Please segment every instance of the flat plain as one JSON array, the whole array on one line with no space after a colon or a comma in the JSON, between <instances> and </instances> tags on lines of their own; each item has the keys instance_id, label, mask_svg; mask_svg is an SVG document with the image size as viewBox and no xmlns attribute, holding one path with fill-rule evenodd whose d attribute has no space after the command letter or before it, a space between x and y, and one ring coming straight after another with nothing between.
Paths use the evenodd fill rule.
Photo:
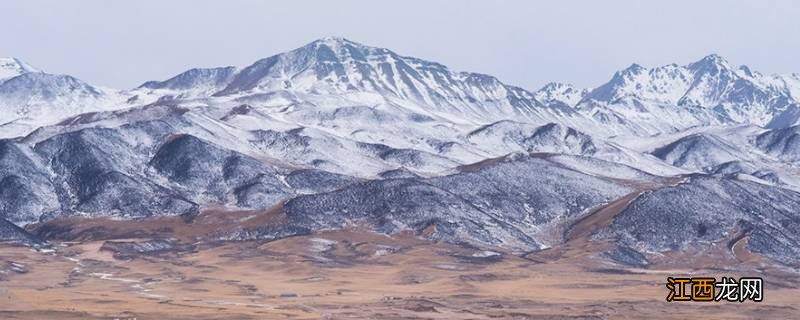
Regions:
<instances>
[{"instance_id":1,"label":"flat plain","mask_svg":"<svg viewBox=\"0 0 800 320\"><path fill-rule=\"evenodd\" d=\"M663 263L646 268L630 268L615 264L595 253L605 244L578 238L557 247L535 253L513 255L464 246L427 241L414 234L381 235L360 230L344 230L289 238L268 242L232 242L189 244L143 254L126 252L112 243L144 243L147 239L103 241L65 242L51 250L38 251L22 246L0 246L0 318L5 319L441 319L641 319L647 317L662 319L684 319L696 316L705 319L788 319L800 315L800 281L795 273L774 267L764 267L756 258L750 261L715 259L713 264L700 258L690 259L691 253L685 251L679 256L664 256ZM762 276L765 280L764 302L665 302L667 276ZM709 265L702 269L690 268L691 265Z\"/></svg>"}]
</instances>

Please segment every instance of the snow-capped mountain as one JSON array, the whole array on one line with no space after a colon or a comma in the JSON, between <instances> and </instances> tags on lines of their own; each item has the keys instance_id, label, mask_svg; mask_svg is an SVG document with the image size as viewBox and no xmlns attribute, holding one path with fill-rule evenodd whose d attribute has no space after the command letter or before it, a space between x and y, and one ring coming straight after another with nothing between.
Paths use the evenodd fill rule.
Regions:
<instances>
[{"instance_id":1,"label":"snow-capped mountain","mask_svg":"<svg viewBox=\"0 0 800 320\"><path fill-rule=\"evenodd\" d=\"M763 126L797 102L793 95L797 88L796 76L775 75L765 76L744 66L734 68L723 58L717 55L709 55L698 61L684 66L673 64L649 69L636 64L616 73L610 81L589 92L577 106L583 113L605 123L620 121L633 123L647 132L654 133L675 131L694 126L749 123Z\"/></svg>"},{"instance_id":2,"label":"snow-capped mountain","mask_svg":"<svg viewBox=\"0 0 800 320\"><path fill-rule=\"evenodd\" d=\"M542 123L557 121L578 122L589 122L569 108L560 106L550 107L537 101L534 94L521 88L503 83L496 78L485 74L453 71L439 63L400 55L388 49L367 46L342 38L329 37L315 41L294 50L262 59L240 70L229 68L205 69L194 69L163 82L148 82L139 88L156 89L166 88L176 90L173 95L199 97L198 93L214 91L213 98L262 99L278 95L304 101L318 97L332 96L339 100L345 99L366 105L393 104L413 112L432 117L445 117L457 122L482 123L487 121L521 117L531 122Z\"/></svg>"},{"instance_id":3,"label":"snow-capped mountain","mask_svg":"<svg viewBox=\"0 0 800 320\"><path fill-rule=\"evenodd\" d=\"M10 137L28 132L39 126L55 123L67 117L83 113L114 109L122 105L126 97L125 93L110 89L93 86L79 79L68 75L50 74L36 69L16 58L5 58L0 60L0 69L3 74L10 76L0 82L0 137Z\"/></svg>"},{"instance_id":4,"label":"snow-capped mountain","mask_svg":"<svg viewBox=\"0 0 800 320\"><path fill-rule=\"evenodd\" d=\"M674 64L649 69L636 64L616 73L610 81L592 90L576 88L568 84L550 83L534 93L505 83L489 75L454 71L439 63L401 55L387 49L367 46L342 38L329 37L312 42L300 48L259 60L243 68L229 67L192 69L163 81L149 81L134 90L117 91L95 87L71 77L45 74L16 59L7 59L9 75L27 74L29 78L7 79L9 88L0 88L0 102L4 105L5 131L17 130L17 135L33 129L33 125L21 125L25 119L48 119L51 124L74 114L144 105L162 99L212 105L239 102L262 106L341 105L369 107L418 118L442 119L457 124L481 125L504 120L518 120L534 124L559 123L605 137L619 135L646 135L679 131L689 127L748 123L775 128L790 126L800 120L800 105L795 98L800 90L800 78L797 74L765 76L744 66L735 68L720 56L710 55L696 62L681 66ZM58 106L56 112L41 113L42 105ZM35 125L47 124L41 120Z\"/></svg>"},{"instance_id":5,"label":"snow-capped mountain","mask_svg":"<svg viewBox=\"0 0 800 320\"><path fill-rule=\"evenodd\" d=\"M227 207L239 210L260 210L278 205L283 221L250 229L235 226L218 232L216 240L270 239L361 224L383 234L409 230L439 240L524 251L541 249L564 242L563 227L632 192L654 191L634 201L611 226L599 226L602 237L611 237L618 253L646 265L646 252L667 250L672 244L659 242L640 228L691 215L693 223L707 223L696 208L713 211L709 218L725 211L736 212L738 221L752 223L756 241L797 241L790 223L761 221L755 213L762 201L740 190L747 187L782 202L769 211L772 218L797 221L793 205L800 200L800 172L797 160L798 75L765 76L746 67L734 67L715 54L689 64L646 68L635 64L616 73L609 82L590 90L552 82L534 93L487 75L454 71L443 65L340 38L324 38L290 51L259 60L248 66L192 69L162 81L149 81L127 92L101 88L67 75L47 74L15 59L3 59L0 91L0 134L0 167L0 238L28 239L20 226L67 217L106 217L132 219L177 215L193 217L207 208ZM723 240L729 229L703 227L714 233L690 235L682 244L702 245ZM794 250L774 251L762 245L755 247L777 260L792 263ZM671 209L660 208L655 219L644 214L676 197L691 202ZM737 196L747 200L741 203L716 198ZM776 230L789 235L778 238L766 236Z\"/></svg>"},{"instance_id":6,"label":"snow-capped mountain","mask_svg":"<svg viewBox=\"0 0 800 320\"><path fill-rule=\"evenodd\" d=\"M492 116L507 114L537 114L542 106L529 92L519 88L506 85L495 78L487 75L451 71L444 65L415 58L401 56L387 49L370 47L341 38L324 38L292 51L260 60L240 71L225 88L215 94L216 96L239 95L282 90L328 94L345 94L351 92L369 92L392 98L415 102L435 109L430 111L441 111L451 113L456 110L460 113L477 117Z\"/></svg>"}]
</instances>

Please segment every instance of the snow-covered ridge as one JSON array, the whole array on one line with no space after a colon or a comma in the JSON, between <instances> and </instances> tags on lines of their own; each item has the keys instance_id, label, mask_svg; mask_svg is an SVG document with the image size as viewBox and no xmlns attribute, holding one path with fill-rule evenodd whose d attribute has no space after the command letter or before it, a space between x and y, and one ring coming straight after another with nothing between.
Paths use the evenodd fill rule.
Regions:
<instances>
[{"instance_id":1,"label":"snow-covered ridge","mask_svg":"<svg viewBox=\"0 0 800 320\"><path fill-rule=\"evenodd\" d=\"M378 99L401 101L404 106L425 114L485 124L502 120L520 120L537 124L555 122L577 127L605 136L625 134L644 135L673 132L696 126L738 124L752 124L775 127L794 124L797 120L797 97L800 93L800 76L795 74L766 76L744 66L734 67L722 57L713 54L683 66L675 64L652 68L635 64L616 73L610 81L593 89L579 89L564 83L550 83L534 92L503 83L494 77L475 73L453 71L439 63L401 55L387 49L368 46L342 38L330 37L315 41L297 49L262 59L236 73L221 89L212 95L217 98L251 96L287 92L293 95L306 94L346 97L357 96L354 100L372 104ZM175 78L194 72L198 77L204 75L193 70ZM177 94L190 95L191 89Z\"/></svg>"},{"instance_id":2,"label":"snow-covered ridge","mask_svg":"<svg viewBox=\"0 0 800 320\"><path fill-rule=\"evenodd\" d=\"M10 57L4 58L0 57L0 83L6 80L26 73L39 72L39 70L16 58Z\"/></svg>"},{"instance_id":3,"label":"snow-covered ridge","mask_svg":"<svg viewBox=\"0 0 800 320\"><path fill-rule=\"evenodd\" d=\"M228 67L191 69L164 81L149 81L134 89L121 91L97 88L72 77L49 75L15 58L0 59L0 79L6 78L0 90L1 118L0 137L26 134L37 126L54 123L80 113L136 107L162 100L184 104L217 105L235 101L275 106L323 101L331 103L368 106L389 105L432 119L445 119L455 123L479 125L505 120L520 121L538 125L558 123L602 136L641 135L676 132L690 127L714 125L749 124L779 128L791 126L800 121L800 108L796 98L800 95L800 74L764 75L745 66L734 67L723 58L713 54L692 63L648 68L635 64L614 74L610 81L593 89L579 89L567 84L551 83L534 92L504 83L490 75L454 71L439 63L401 55L388 49L369 46L338 37L327 37L290 51L267 57L242 68Z\"/></svg>"},{"instance_id":4,"label":"snow-covered ridge","mask_svg":"<svg viewBox=\"0 0 800 320\"><path fill-rule=\"evenodd\" d=\"M281 92L341 96L366 93L411 104L429 114L444 114L480 122L486 119L503 119L515 114L535 121L552 120L560 115L537 101L532 93L518 87L508 85L489 75L453 71L439 63L400 55L388 49L367 46L346 39L330 37L318 40L297 49L260 60L238 72L223 89L215 93L215 97L245 96L262 93Z\"/></svg>"}]
</instances>

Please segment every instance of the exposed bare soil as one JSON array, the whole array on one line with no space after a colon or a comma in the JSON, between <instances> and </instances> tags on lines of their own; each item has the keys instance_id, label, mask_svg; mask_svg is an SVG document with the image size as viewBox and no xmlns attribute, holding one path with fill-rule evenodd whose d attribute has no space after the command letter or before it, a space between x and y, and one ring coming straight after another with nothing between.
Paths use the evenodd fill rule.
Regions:
<instances>
[{"instance_id":1,"label":"exposed bare soil","mask_svg":"<svg viewBox=\"0 0 800 320\"><path fill-rule=\"evenodd\" d=\"M603 244L571 240L570 245L525 256L497 255L477 249L425 241L411 234L400 234L390 237L358 230L347 230L266 242L223 243L215 246L201 245L186 251L177 250L137 256L126 260L117 259L97 241L69 243L51 253L36 252L24 247L0 246L0 319L341 319L643 319L682 319L697 316L707 319L791 319L800 315L800 285L796 274L778 269L762 268L762 272L752 271L759 265L733 264L730 270L694 269L678 264L647 269L631 269L609 263L592 252ZM667 276L762 276L766 279L764 301L739 303L665 302L667 291L664 285ZM720 250L730 251L724 244Z\"/></svg>"}]
</instances>

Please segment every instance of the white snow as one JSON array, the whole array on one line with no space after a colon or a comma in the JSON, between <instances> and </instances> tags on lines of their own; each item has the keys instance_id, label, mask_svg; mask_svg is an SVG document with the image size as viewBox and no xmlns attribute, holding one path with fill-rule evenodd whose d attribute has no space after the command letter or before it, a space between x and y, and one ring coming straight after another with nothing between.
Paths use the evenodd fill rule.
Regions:
<instances>
[{"instance_id":1,"label":"white snow","mask_svg":"<svg viewBox=\"0 0 800 320\"><path fill-rule=\"evenodd\" d=\"M313 168L373 179L381 172L402 168L427 177L452 172L456 167L517 152L549 152L567 155L552 160L594 175L630 179L646 178L646 173L667 176L706 170L705 164L718 164L722 161L744 161L758 169L774 170L793 182L794 171L782 161L752 148L752 138L785 107L774 101L796 101L800 95L800 74L764 76L745 67L734 68L720 56L711 55L694 63L650 68L634 65L615 74L609 82L590 90L554 82L535 92L508 85L489 75L453 71L438 63L403 56L386 49L371 47L340 38L324 38L302 47L258 61L249 66L190 70L165 81L156 81L128 91L96 87L69 76L47 74L15 58L0 58L0 139L28 135L26 141L34 143L56 134L88 127L117 127L131 122L153 120L169 115L166 107L145 107L153 104L186 108L177 130L265 161L298 168ZM694 165L674 165L650 155L654 150L691 134L718 136L732 156L709 155ZM547 123L557 123L561 131L543 140L532 141L533 134ZM147 145L145 135L130 136L131 141ZM580 147L589 140L597 149L586 153ZM565 134L569 128L575 129L581 136Z\"/></svg>"}]
</instances>

